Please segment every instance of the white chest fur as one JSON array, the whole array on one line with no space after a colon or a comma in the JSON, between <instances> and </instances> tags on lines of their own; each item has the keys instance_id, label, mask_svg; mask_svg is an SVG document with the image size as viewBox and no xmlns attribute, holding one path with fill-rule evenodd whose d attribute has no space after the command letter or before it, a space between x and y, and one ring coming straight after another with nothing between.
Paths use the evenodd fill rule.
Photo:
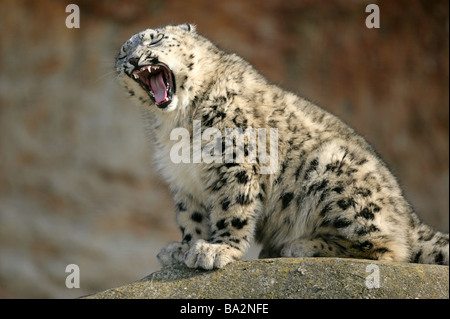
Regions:
<instances>
[{"instance_id":1,"label":"white chest fur","mask_svg":"<svg viewBox=\"0 0 450 319\"><path fill-rule=\"evenodd\" d=\"M177 141L172 140L167 136L161 144L155 150L154 156L156 161L157 166L166 181L171 187L175 187L187 193L192 195L202 201L205 194L202 185L202 165L200 164L190 162L186 164L182 162L178 163L172 159L171 153ZM192 154L192 150L190 146L190 154Z\"/></svg>"}]
</instances>

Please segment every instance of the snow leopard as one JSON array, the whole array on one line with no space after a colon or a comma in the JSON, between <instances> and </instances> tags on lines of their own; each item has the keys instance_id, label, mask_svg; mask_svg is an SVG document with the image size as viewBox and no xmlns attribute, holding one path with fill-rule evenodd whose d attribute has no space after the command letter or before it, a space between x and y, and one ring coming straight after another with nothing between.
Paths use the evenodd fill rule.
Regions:
<instances>
[{"instance_id":1,"label":"snow leopard","mask_svg":"<svg viewBox=\"0 0 450 319\"><path fill-rule=\"evenodd\" d=\"M299 257L325 257L354 258L413 263L449 264L449 235L435 230L422 222L406 199L397 179L371 145L340 119L310 101L269 82L245 60L235 54L226 52L197 32L195 25L186 23L145 30L134 35L123 44L116 59L117 78L133 100L148 113L148 134L153 146L154 159L158 170L167 182L174 201L176 220L182 235L181 241L168 244L157 256L162 266L183 262L189 268L216 269L241 259L253 241L263 246L258 258ZM180 136L172 133L181 129L185 132L187 153L183 161L174 161L173 156L179 152ZM276 156L268 159L258 150L268 148L270 143L276 145ZM254 144L251 133L261 129L267 130L260 135L262 143ZM213 160L205 161L199 154L206 154L215 151ZM226 135L233 130L242 133L243 139L236 135ZM221 134L204 134L212 128ZM269 136L269 129L275 129L275 137Z\"/></svg>"}]
</instances>

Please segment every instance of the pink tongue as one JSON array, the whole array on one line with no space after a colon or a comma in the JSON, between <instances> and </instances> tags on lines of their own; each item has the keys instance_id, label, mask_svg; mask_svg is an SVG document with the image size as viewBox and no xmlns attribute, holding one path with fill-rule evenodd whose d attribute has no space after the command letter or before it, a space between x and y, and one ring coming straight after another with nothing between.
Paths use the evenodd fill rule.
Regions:
<instances>
[{"instance_id":1,"label":"pink tongue","mask_svg":"<svg viewBox=\"0 0 450 319\"><path fill-rule=\"evenodd\" d=\"M167 99L167 89L163 78L163 74L162 72L156 75L152 76L151 75L150 81L151 87L154 94L156 103L161 103L166 101Z\"/></svg>"}]
</instances>

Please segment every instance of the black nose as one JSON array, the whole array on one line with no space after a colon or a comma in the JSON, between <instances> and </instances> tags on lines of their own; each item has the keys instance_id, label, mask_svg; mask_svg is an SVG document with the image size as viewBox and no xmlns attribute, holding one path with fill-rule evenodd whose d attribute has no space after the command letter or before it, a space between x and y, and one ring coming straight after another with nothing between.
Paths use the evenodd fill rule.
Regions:
<instances>
[{"instance_id":1,"label":"black nose","mask_svg":"<svg viewBox=\"0 0 450 319\"><path fill-rule=\"evenodd\" d=\"M139 62L139 58L135 57L131 58L130 58L128 62L134 66L136 68L140 67L139 66L138 64Z\"/></svg>"}]
</instances>

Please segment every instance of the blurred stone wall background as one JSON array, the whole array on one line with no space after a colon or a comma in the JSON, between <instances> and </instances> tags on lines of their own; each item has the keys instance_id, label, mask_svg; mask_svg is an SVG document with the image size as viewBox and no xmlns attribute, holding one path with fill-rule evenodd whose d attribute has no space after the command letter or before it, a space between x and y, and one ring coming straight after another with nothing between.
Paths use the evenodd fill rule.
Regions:
<instances>
[{"instance_id":1,"label":"blurred stone wall background","mask_svg":"<svg viewBox=\"0 0 450 319\"><path fill-rule=\"evenodd\" d=\"M249 61L271 81L306 97L342 118L370 141L397 174L408 196L423 220L441 230L449 230L449 0L322 1L308 0L229 0L225 1L193 0L142 0L52 1L0 0L0 298L71 298L116 286L141 278L159 268L155 255L163 245L180 237L174 219L173 206L165 184L153 169L139 109L130 103L116 82L113 70L114 60L121 44L133 34L145 28L185 22L196 23L199 30L225 50L235 52ZM65 28L66 4L77 3L81 11L81 26L78 30ZM381 13L381 29L366 29L366 5L373 2L379 5ZM65 267L73 263L81 268L81 289L67 289Z\"/></svg>"}]
</instances>

